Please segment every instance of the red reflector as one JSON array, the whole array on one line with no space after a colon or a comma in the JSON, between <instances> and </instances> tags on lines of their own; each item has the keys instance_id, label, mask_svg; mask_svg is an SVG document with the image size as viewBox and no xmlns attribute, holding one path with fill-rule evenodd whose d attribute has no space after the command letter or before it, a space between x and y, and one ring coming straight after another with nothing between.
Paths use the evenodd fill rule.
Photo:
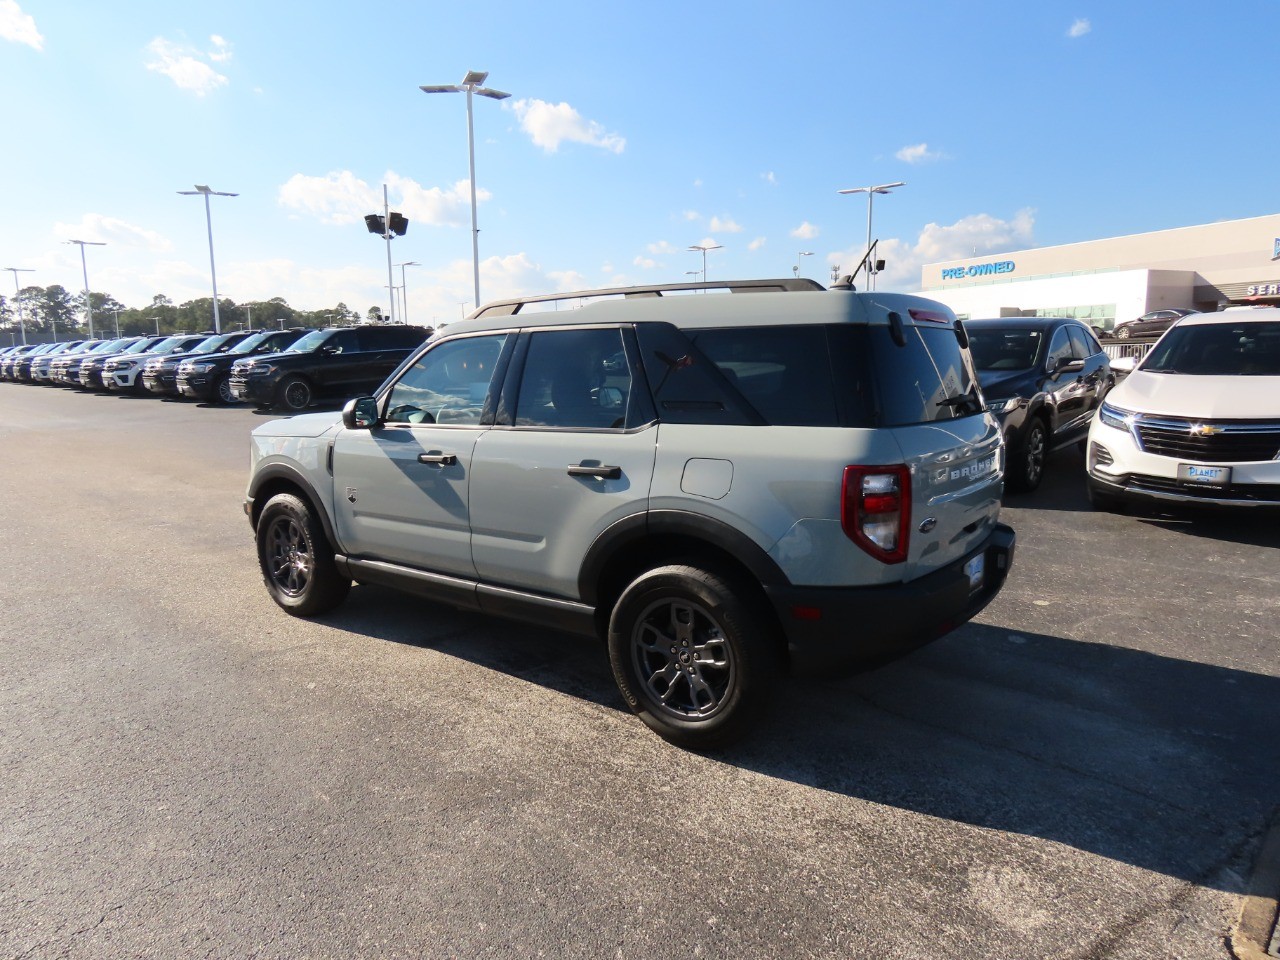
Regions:
<instances>
[{"instance_id":1,"label":"red reflector","mask_svg":"<svg viewBox=\"0 0 1280 960\"><path fill-rule=\"evenodd\" d=\"M900 505L899 497L895 494L867 495L863 497L862 502L865 513L870 514L881 514L898 512Z\"/></svg>"},{"instance_id":2,"label":"red reflector","mask_svg":"<svg viewBox=\"0 0 1280 960\"><path fill-rule=\"evenodd\" d=\"M821 608L794 605L791 609L791 614L794 619L799 620L816 621L822 619L822 613Z\"/></svg>"}]
</instances>

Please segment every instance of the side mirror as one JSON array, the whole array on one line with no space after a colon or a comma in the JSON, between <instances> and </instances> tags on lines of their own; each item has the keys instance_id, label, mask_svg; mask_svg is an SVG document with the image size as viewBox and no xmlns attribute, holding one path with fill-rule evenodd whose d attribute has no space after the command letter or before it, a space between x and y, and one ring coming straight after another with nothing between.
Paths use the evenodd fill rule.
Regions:
<instances>
[{"instance_id":1,"label":"side mirror","mask_svg":"<svg viewBox=\"0 0 1280 960\"><path fill-rule=\"evenodd\" d=\"M1059 374L1081 372L1085 366L1085 361L1082 359L1064 359L1058 365L1055 371L1055 375Z\"/></svg>"},{"instance_id":2,"label":"side mirror","mask_svg":"<svg viewBox=\"0 0 1280 960\"><path fill-rule=\"evenodd\" d=\"M373 397L364 396L351 399L344 406L342 413L342 422L347 429L371 429L379 425L379 413L377 400Z\"/></svg>"},{"instance_id":3,"label":"side mirror","mask_svg":"<svg viewBox=\"0 0 1280 960\"><path fill-rule=\"evenodd\" d=\"M1112 371L1116 373L1125 374L1131 373L1136 368L1137 358L1129 356L1112 359L1110 365Z\"/></svg>"}]
</instances>

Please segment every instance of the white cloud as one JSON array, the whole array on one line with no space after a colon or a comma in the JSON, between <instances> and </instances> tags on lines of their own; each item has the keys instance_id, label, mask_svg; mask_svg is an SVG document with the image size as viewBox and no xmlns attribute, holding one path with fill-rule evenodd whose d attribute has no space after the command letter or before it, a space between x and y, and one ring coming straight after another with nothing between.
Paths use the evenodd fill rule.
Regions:
<instances>
[{"instance_id":1,"label":"white cloud","mask_svg":"<svg viewBox=\"0 0 1280 960\"><path fill-rule=\"evenodd\" d=\"M766 243L766 238L762 236L754 239L748 244L748 250L754 252L763 248Z\"/></svg>"},{"instance_id":2,"label":"white cloud","mask_svg":"<svg viewBox=\"0 0 1280 960\"><path fill-rule=\"evenodd\" d=\"M167 76L181 89L190 91L199 96L204 96L229 82L227 77L217 72L200 58L208 55L192 48L179 45L158 37L147 46L154 59L145 65L148 70Z\"/></svg>"},{"instance_id":3,"label":"white cloud","mask_svg":"<svg viewBox=\"0 0 1280 960\"><path fill-rule=\"evenodd\" d=\"M33 17L23 12L16 0L0 0L0 38L29 46L38 51L43 51L44 38L38 31Z\"/></svg>"},{"instance_id":4,"label":"white cloud","mask_svg":"<svg viewBox=\"0 0 1280 960\"><path fill-rule=\"evenodd\" d=\"M771 170L761 175L762 179L770 185L776 185L777 181L775 175Z\"/></svg>"},{"instance_id":5,"label":"white cloud","mask_svg":"<svg viewBox=\"0 0 1280 960\"><path fill-rule=\"evenodd\" d=\"M799 239L804 239L806 240L816 238L820 233L819 228L806 221L790 232L790 236Z\"/></svg>"},{"instance_id":6,"label":"white cloud","mask_svg":"<svg viewBox=\"0 0 1280 960\"><path fill-rule=\"evenodd\" d=\"M905 146L895 153L895 158L909 164L917 164L945 159L945 154L929 150L927 143L918 144Z\"/></svg>"},{"instance_id":7,"label":"white cloud","mask_svg":"<svg viewBox=\"0 0 1280 960\"><path fill-rule=\"evenodd\" d=\"M567 103L552 104L536 99L520 99L509 105L519 119L521 128L530 135L535 145L542 147L547 153L555 153L563 141L576 142L598 147L619 154L625 149L625 138L615 133L607 133L599 123L586 120Z\"/></svg>"},{"instance_id":8,"label":"white cloud","mask_svg":"<svg viewBox=\"0 0 1280 960\"><path fill-rule=\"evenodd\" d=\"M735 233L742 232L744 228L730 218L722 219L713 215L708 226L712 232L723 233Z\"/></svg>"},{"instance_id":9,"label":"white cloud","mask_svg":"<svg viewBox=\"0 0 1280 960\"><path fill-rule=\"evenodd\" d=\"M658 264L655 260L641 256L636 256L632 264L643 269L654 269Z\"/></svg>"},{"instance_id":10,"label":"white cloud","mask_svg":"<svg viewBox=\"0 0 1280 960\"><path fill-rule=\"evenodd\" d=\"M656 255L668 255L677 252L676 248L668 242L664 240L658 242L649 244L646 248L649 253Z\"/></svg>"},{"instance_id":11,"label":"white cloud","mask_svg":"<svg viewBox=\"0 0 1280 960\"><path fill-rule=\"evenodd\" d=\"M296 174L280 187L277 198L280 205L332 225L343 225L362 221L366 214L381 212L383 205L381 190L369 185L349 170L331 172L323 177ZM394 197L392 207L406 216L412 223L455 226L464 224L469 216L470 202L469 180L458 181L450 189L424 188L416 182L389 171L384 178ZM491 195L487 190L477 189L477 202L490 200Z\"/></svg>"},{"instance_id":12,"label":"white cloud","mask_svg":"<svg viewBox=\"0 0 1280 960\"><path fill-rule=\"evenodd\" d=\"M214 62L225 62L230 60L233 54L229 44L223 37L215 34L210 36L210 41L212 48L208 54L209 59Z\"/></svg>"},{"instance_id":13,"label":"white cloud","mask_svg":"<svg viewBox=\"0 0 1280 960\"><path fill-rule=\"evenodd\" d=\"M877 256L886 260L886 271L877 278L877 288L910 291L919 290L922 267L926 264L995 254L1034 246L1034 209L1019 210L1010 221L983 214L969 215L950 225L927 224L921 231L915 244L895 238L880 240ZM842 274L852 272L866 251L861 243L848 250L831 253L827 257L828 263L840 265Z\"/></svg>"},{"instance_id":14,"label":"white cloud","mask_svg":"<svg viewBox=\"0 0 1280 960\"><path fill-rule=\"evenodd\" d=\"M1068 31L1067 35L1071 38L1079 38L1091 32L1091 22L1086 18L1079 18L1074 21Z\"/></svg>"},{"instance_id":15,"label":"white cloud","mask_svg":"<svg viewBox=\"0 0 1280 960\"><path fill-rule=\"evenodd\" d=\"M682 218L687 222L694 222L701 219L701 215L696 211L691 210L687 210L682 213Z\"/></svg>"},{"instance_id":16,"label":"white cloud","mask_svg":"<svg viewBox=\"0 0 1280 960\"><path fill-rule=\"evenodd\" d=\"M163 252L172 248L170 241L158 233L117 219L91 213L83 216L79 223L54 222L52 233L60 239L76 239L106 243L111 245L154 252Z\"/></svg>"}]
</instances>

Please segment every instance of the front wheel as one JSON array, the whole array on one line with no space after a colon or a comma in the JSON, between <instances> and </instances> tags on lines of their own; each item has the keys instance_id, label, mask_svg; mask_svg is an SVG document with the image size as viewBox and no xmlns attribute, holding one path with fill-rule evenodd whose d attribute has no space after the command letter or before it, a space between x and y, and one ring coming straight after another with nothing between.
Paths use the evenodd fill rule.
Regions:
<instances>
[{"instance_id":1,"label":"front wheel","mask_svg":"<svg viewBox=\"0 0 1280 960\"><path fill-rule=\"evenodd\" d=\"M668 565L648 571L631 583L616 603L610 619L608 641L610 661L615 680L629 707L654 731L673 744L698 750L721 746L740 736L763 708L778 669L775 644L767 626L770 619L750 587L733 577L685 565Z\"/></svg>"},{"instance_id":2,"label":"front wheel","mask_svg":"<svg viewBox=\"0 0 1280 960\"><path fill-rule=\"evenodd\" d=\"M304 379L296 376L288 378L280 385L277 395L277 407L292 412L301 412L307 409L312 401L312 386Z\"/></svg>"},{"instance_id":3,"label":"front wheel","mask_svg":"<svg viewBox=\"0 0 1280 960\"><path fill-rule=\"evenodd\" d=\"M1043 420L1036 418L1031 423L1016 454L1011 461L1009 475L1009 484L1012 489L1021 492L1030 492L1038 488L1043 478L1048 449L1048 432Z\"/></svg>"},{"instance_id":4,"label":"front wheel","mask_svg":"<svg viewBox=\"0 0 1280 960\"><path fill-rule=\"evenodd\" d=\"M237 401L231 391L230 378L227 376L221 376L216 379L211 392L212 401L216 404L229 405L233 404Z\"/></svg>"},{"instance_id":5,"label":"front wheel","mask_svg":"<svg viewBox=\"0 0 1280 960\"><path fill-rule=\"evenodd\" d=\"M262 510L256 529L258 559L267 589L275 602L292 615L306 617L326 612L342 603L350 590L350 581L340 574L334 561L334 553L317 518L308 504L295 494L281 493L271 498Z\"/></svg>"}]
</instances>

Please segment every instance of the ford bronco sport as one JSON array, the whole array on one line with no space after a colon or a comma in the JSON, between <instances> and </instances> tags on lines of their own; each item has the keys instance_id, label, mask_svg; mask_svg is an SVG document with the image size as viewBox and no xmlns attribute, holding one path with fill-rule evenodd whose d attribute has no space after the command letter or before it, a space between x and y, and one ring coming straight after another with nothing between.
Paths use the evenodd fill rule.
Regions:
<instances>
[{"instance_id":1,"label":"ford bronco sport","mask_svg":"<svg viewBox=\"0 0 1280 960\"><path fill-rule=\"evenodd\" d=\"M437 333L373 394L349 401L339 423L323 413L270 422L255 429L246 504L267 589L282 609L299 616L317 615L341 603L353 582L394 586L442 602L603 638L624 701L658 734L679 745L702 749L729 741L757 714L779 672L825 670L881 660L939 637L978 613L1000 590L1013 559L1014 533L998 522L1005 454L1000 429L983 404L962 328L945 305L912 296L824 289L813 281L784 279L615 289L496 302ZM586 305L563 313L540 309L581 297Z\"/></svg>"}]
</instances>

